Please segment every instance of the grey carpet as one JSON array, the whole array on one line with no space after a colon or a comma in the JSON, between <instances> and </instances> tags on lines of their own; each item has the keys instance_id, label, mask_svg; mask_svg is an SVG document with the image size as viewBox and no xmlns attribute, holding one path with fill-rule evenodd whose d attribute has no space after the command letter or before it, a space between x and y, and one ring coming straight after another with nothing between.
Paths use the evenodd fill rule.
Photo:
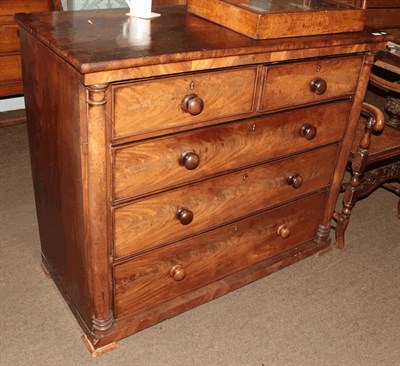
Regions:
<instances>
[{"instance_id":1,"label":"grey carpet","mask_svg":"<svg viewBox=\"0 0 400 366\"><path fill-rule=\"evenodd\" d=\"M0 300L1 304L0 365L72 365L127 365L150 366L222 365L309 366L369 365L400 366L400 224L396 217L397 197L381 188L356 205L347 234L347 247L343 250L335 249L321 258L311 257L232 293L120 341L118 349L93 360L82 342L80 328L52 281L45 278L40 267L40 249L32 187L25 125L0 128L0 250Z\"/></svg>"}]
</instances>

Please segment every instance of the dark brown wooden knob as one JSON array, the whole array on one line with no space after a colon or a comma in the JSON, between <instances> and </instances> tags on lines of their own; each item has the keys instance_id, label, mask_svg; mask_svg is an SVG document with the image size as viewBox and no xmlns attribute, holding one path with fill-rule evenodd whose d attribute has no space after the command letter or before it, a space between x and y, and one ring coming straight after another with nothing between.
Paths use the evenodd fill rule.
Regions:
<instances>
[{"instance_id":1,"label":"dark brown wooden knob","mask_svg":"<svg viewBox=\"0 0 400 366\"><path fill-rule=\"evenodd\" d=\"M189 170L193 170L197 168L198 167L200 162L200 158L199 155L192 151L190 151L182 153L181 157L179 161L180 165L185 166L185 168Z\"/></svg>"},{"instance_id":2,"label":"dark brown wooden knob","mask_svg":"<svg viewBox=\"0 0 400 366\"><path fill-rule=\"evenodd\" d=\"M283 239L287 239L290 235L291 234L290 230L286 224L284 224L280 226L277 231L277 235L279 236Z\"/></svg>"},{"instance_id":3,"label":"dark brown wooden knob","mask_svg":"<svg viewBox=\"0 0 400 366\"><path fill-rule=\"evenodd\" d=\"M324 94L327 88L327 83L324 79L318 78L313 79L310 84L311 91L317 93L315 94L320 95Z\"/></svg>"},{"instance_id":4,"label":"dark brown wooden knob","mask_svg":"<svg viewBox=\"0 0 400 366\"><path fill-rule=\"evenodd\" d=\"M194 116L199 114L203 111L204 105L204 103L202 99L198 96L194 94L190 94L190 95L185 96L182 103L182 110Z\"/></svg>"},{"instance_id":5,"label":"dark brown wooden knob","mask_svg":"<svg viewBox=\"0 0 400 366\"><path fill-rule=\"evenodd\" d=\"M174 265L176 266L172 267L169 273L171 277L173 277L175 281L179 281L183 280L186 276L186 272L184 268L180 265Z\"/></svg>"},{"instance_id":6,"label":"dark brown wooden knob","mask_svg":"<svg viewBox=\"0 0 400 366\"><path fill-rule=\"evenodd\" d=\"M303 180L302 176L298 173L295 173L289 177L287 181L289 185L296 189L302 186L303 182Z\"/></svg>"},{"instance_id":7,"label":"dark brown wooden knob","mask_svg":"<svg viewBox=\"0 0 400 366\"><path fill-rule=\"evenodd\" d=\"M310 124L305 124L301 129L299 134L307 140L311 140L314 139L317 133L317 131L316 127Z\"/></svg>"},{"instance_id":8,"label":"dark brown wooden knob","mask_svg":"<svg viewBox=\"0 0 400 366\"><path fill-rule=\"evenodd\" d=\"M182 225L186 225L190 224L193 220L194 215L192 211L188 209L184 208L179 208L177 211L176 216Z\"/></svg>"}]
</instances>

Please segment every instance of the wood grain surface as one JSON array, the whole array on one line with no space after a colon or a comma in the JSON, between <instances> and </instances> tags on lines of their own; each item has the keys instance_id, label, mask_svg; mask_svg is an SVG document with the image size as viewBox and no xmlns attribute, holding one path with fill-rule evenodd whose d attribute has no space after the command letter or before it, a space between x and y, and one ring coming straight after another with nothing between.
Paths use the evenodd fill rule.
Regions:
<instances>
[{"instance_id":1,"label":"wood grain surface","mask_svg":"<svg viewBox=\"0 0 400 366\"><path fill-rule=\"evenodd\" d=\"M115 282L115 305L117 318L178 296L249 266L283 252L296 245L310 239L314 236L323 204L323 195L322 193L268 212L221 228L152 253L115 266L114 270ZM170 274L170 269L177 265L181 265L186 272L185 278L177 282ZM277 235L278 227L285 223L290 229L290 236L284 239Z\"/></svg>"},{"instance_id":2,"label":"wood grain surface","mask_svg":"<svg viewBox=\"0 0 400 366\"><path fill-rule=\"evenodd\" d=\"M26 107L37 212L44 261L58 287L74 313L94 351L123 337L217 297L328 247L331 218L341 184L375 52L383 48L390 36L372 36L369 31L274 40L256 41L187 13L184 6L157 7L162 17L148 21L149 29L143 42L135 43L126 34L137 30L138 23L127 18L125 9L25 14L15 16L21 27L24 82L26 86ZM318 78L324 82L313 83L317 96L305 96L311 82ZM191 161L181 158L186 149L191 150Z\"/></svg>"},{"instance_id":3,"label":"wood grain surface","mask_svg":"<svg viewBox=\"0 0 400 366\"><path fill-rule=\"evenodd\" d=\"M322 101L331 98L335 98L353 94L356 89L359 74L362 63L362 57L349 57L351 58L330 59L266 67L265 73L264 92L261 104L261 110L271 110L289 106L295 104L299 104ZM320 95L311 90L310 83L317 78L324 80L327 84L326 91Z\"/></svg>"},{"instance_id":4,"label":"wood grain surface","mask_svg":"<svg viewBox=\"0 0 400 366\"><path fill-rule=\"evenodd\" d=\"M194 181L252 164L258 163L337 141L343 136L351 107L351 101L343 101L325 105L271 115L198 130L193 132L185 133L159 139L155 139L113 149L113 175L112 186L114 190L114 200L137 196L156 191L163 190L185 183ZM183 152L191 151L197 154L200 160L199 166L193 170L189 170L180 164L179 160ZM316 129L316 136L309 141L301 135L301 129L307 125L313 125Z\"/></svg>"},{"instance_id":5,"label":"wood grain surface","mask_svg":"<svg viewBox=\"0 0 400 366\"><path fill-rule=\"evenodd\" d=\"M314 2L310 1L306 4L302 1L295 0L290 2L277 1L268 3L267 5L233 0L188 0L188 11L199 16L255 39L264 39L307 36L319 34L326 34L361 31L365 24L365 10L343 6L333 2Z\"/></svg>"},{"instance_id":6,"label":"wood grain surface","mask_svg":"<svg viewBox=\"0 0 400 366\"><path fill-rule=\"evenodd\" d=\"M253 102L257 72L257 68L252 67L235 70L230 70L211 73L202 73L172 78L134 83L126 85L118 85L113 87L113 115L114 119L113 130L113 137L132 135L144 132L180 126L220 117L234 117L247 112L251 112L253 108ZM193 115L182 110L182 103L187 95L196 95L203 100L204 108L200 114Z\"/></svg>"},{"instance_id":7,"label":"wood grain surface","mask_svg":"<svg viewBox=\"0 0 400 366\"><path fill-rule=\"evenodd\" d=\"M26 13L41 12L55 10L61 10L61 5L60 0L21 0L17 1L13 0L1 0L0 3L0 88L0 97L5 97L23 94L22 74L21 67L20 44L18 33L18 27L13 18L14 13Z\"/></svg>"},{"instance_id":8,"label":"wood grain surface","mask_svg":"<svg viewBox=\"0 0 400 366\"><path fill-rule=\"evenodd\" d=\"M327 186L330 180L334 169L338 145L334 144L319 150L317 155L314 151L304 153L290 158L250 168L166 193L142 200L117 208L113 211L114 223L114 239L115 255L119 257L166 243L191 235L263 209ZM191 210L194 215L193 221L188 225L182 225L176 217L178 208L185 208ZM303 178L303 185L295 190L287 181L289 177L298 172Z\"/></svg>"}]
</instances>

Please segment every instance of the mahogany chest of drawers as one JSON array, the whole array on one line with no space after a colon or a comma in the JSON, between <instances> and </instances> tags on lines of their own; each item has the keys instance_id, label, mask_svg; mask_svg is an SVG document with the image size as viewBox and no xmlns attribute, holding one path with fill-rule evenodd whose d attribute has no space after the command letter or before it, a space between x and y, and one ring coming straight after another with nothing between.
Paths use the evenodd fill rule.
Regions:
<instances>
[{"instance_id":1,"label":"mahogany chest of drawers","mask_svg":"<svg viewBox=\"0 0 400 366\"><path fill-rule=\"evenodd\" d=\"M20 48L18 34L18 27L13 18L13 13L26 12L40 12L52 10L61 10L61 0L1 0L0 5L0 76L0 97L16 95L23 93L21 66Z\"/></svg>"},{"instance_id":2,"label":"mahogany chest of drawers","mask_svg":"<svg viewBox=\"0 0 400 366\"><path fill-rule=\"evenodd\" d=\"M121 338L215 298L308 256L328 249L331 219L346 164L375 52L385 47L386 38L365 32L263 41L256 41L186 13L184 6L158 8L162 17L149 21L127 18L122 10L88 11L16 16L21 28L24 83L34 185L44 263L80 323L92 350L97 351Z\"/></svg>"}]
</instances>

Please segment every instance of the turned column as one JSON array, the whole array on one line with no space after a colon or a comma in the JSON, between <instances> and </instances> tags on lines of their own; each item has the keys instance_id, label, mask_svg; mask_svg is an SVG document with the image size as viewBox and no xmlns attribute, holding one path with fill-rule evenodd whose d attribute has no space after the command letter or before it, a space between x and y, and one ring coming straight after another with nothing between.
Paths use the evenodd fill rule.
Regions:
<instances>
[{"instance_id":1,"label":"turned column","mask_svg":"<svg viewBox=\"0 0 400 366\"><path fill-rule=\"evenodd\" d=\"M107 229L109 218L109 205L107 185L107 158L108 154L107 149L106 109L108 84L101 84L86 87L87 144L87 214L88 246L87 261L89 265L88 271L89 291L91 292L92 326L91 330L97 337L101 338L101 334L112 327L114 320L112 308L112 293L111 252L111 246Z\"/></svg>"}]
</instances>

